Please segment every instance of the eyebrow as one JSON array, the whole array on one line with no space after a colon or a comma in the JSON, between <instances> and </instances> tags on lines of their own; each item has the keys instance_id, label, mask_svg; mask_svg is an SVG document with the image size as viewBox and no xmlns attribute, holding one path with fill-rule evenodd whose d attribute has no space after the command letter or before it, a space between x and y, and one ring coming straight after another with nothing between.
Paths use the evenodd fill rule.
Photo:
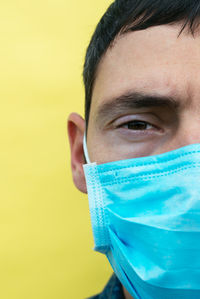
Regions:
<instances>
[{"instance_id":1,"label":"eyebrow","mask_svg":"<svg viewBox=\"0 0 200 299\"><path fill-rule=\"evenodd\" d=\"M107 101L100 105L97 111L96 116L96 122L104 122L108 119L112 119L118 115L120 114L121 115L126 113L130 111L130 110L137 109L155 107L166 107L176 110L178 110L179 106L179 102L174 98L172 97L154 94L149 94L141 92L128 92L124 94L123 94L118 97L112 98L111 100Z\"/></svg>"}]
</instances>

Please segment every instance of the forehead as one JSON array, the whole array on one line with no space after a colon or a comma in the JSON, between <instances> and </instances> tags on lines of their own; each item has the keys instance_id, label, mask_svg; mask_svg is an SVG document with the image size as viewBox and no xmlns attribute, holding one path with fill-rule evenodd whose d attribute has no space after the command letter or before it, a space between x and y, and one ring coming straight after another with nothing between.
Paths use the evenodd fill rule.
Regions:
<instances>
[{"instance_id":1,"label":"forehead","mask_svg":"<svg viewBox=\"0 0 200 299\"><path fill-rule=\"evenodd\" d=\"M100 105L131 90L138 92L153 93L157 93L162 96L176 96L187 102L194 95L200 94L200 38L198 34L195 38L189 33L184 31L178 38L179 33L181 29L181 25L172 26L164 25L162 26L152 27L142 31L132 32L119 36L108 50L102 59L98 67L93 92L91 110L91 114L95 113Z\"/></svg>"}]
</instances>

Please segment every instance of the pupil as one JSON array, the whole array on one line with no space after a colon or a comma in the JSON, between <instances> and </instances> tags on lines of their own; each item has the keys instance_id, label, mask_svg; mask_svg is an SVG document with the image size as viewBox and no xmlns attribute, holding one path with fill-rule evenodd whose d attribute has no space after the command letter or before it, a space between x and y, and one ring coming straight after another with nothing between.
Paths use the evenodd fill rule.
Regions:
<instances>
[{"instance_id":1,"label":"pupil","mask_svg":"<svg viewBox=\"0 0 200 299\"><path fill-rule=\"evenodd\" d=\"M133 121L135 122L130 122L128 125L128 129L137 130L145 130L147 128L147 124L143 122L139 121Z\"/></svg>"}]
</instances>

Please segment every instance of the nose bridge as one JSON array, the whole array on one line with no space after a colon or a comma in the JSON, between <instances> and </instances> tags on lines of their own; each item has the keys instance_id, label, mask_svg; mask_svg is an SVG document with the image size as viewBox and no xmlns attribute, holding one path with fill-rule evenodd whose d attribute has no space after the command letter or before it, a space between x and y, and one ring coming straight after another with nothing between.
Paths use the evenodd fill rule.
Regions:
<instances>
[{"instance_id":1,"label":"nose bridge","mask_svg":"<svg viewBox=\"0 0 200 299\"><path fill-rule=\"evenodd\" d=\"M199 143L200 145L200 113L191 113L191 111L187 111L186 116L182 118L174 136L173 137L170 144L168 145L169 149L168 150L176 149L187 145Z\"/></svg>"}]
</instances>

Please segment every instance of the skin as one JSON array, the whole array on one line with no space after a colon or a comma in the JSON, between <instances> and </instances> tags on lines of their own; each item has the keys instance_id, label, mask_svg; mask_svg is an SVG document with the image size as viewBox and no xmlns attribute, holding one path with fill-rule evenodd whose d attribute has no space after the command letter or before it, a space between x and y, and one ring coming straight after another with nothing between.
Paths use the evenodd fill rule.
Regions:
<instances>
[{"instance_id":1,"label":"skin","mask_svg":"<svg viewBox=\"0 0 200 299\"><path fill-rule=\"evenodd\" d=\"M117 37L113 45L109 48L99 64L93 91L87 138L87 143L90 160L99 164L112 161L159 154L179 148L194 143L200 143L200 37L198 33L193 36L185 30L178 38L181 28L180 24L153 27L142 31L132 32ZM83 145L83 137L85 129L85 122L79 114L73 113L68 118L68 130L71 149L71 163L74 183L80 191L87 193L83 169L84 160ZM133 298L124 289L126 299ZM135 103L137 97L137 103L136 107L129 102ZM146 101L141 100L141 106L138 102L145 97ZM153 103L147 105L148 100Z\"/></svg>"}]
</instances>

